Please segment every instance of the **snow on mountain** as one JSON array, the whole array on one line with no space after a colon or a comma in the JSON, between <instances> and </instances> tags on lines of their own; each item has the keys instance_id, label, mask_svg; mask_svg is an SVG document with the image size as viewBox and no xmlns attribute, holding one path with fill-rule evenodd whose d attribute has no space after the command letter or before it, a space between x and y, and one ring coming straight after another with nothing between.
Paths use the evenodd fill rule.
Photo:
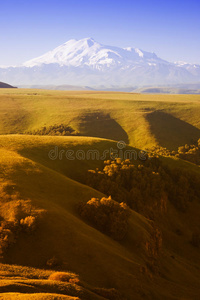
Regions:
<instances>
[{"instance_id":1,"label":"snow on mountain","mask_svg":"<svg viewBox=\"0 0 200 300\"><path fill-rule=\"evenodd\" d=\"M108 68L114 66L128 66L134 63L141 63L147 61L153 62L154 61L164 61L160 59L153 53L145 52L139 49L129 48L123 48L102 45L98 43L92 38L86 38L78 41L73 39L37 58L28 61L23 64L23 66L28 67L40 66L43 64L48 64L55 63L61 66L72 66L74 67L87 66L98 69Z\"/></svg>"},{"instance_id":2,"label":"snow on mountain","mask_svg":"<svg viewBox=\"0 0 200 300\"><path fill-rule=\"evenodd\" d=\"M193 65L181 62L173 63L168 62L160 58L154 53L147 52L140 49L131 47L123 48L103 45L90 38L86 38L79 40L73 39L39 57L29 60L19 67L0 68L0 79L16 85L23 84L29 84L79 85L95 86L102 85L109 87L113 85L118 86L124 86L170 84L200 82L200 65Z\"/></svg>"},{"instance_id":3,"label":"snow on mountain","mask_svg":"<svg viewBox=\"0 0 200 300\"><path fill-rule=\"evenodd\" d=\"M188 65L188 63L183 61L176 61L178 62L174 62L174 64L181 67L187 65Z\"/></svg>"}]
</instances>

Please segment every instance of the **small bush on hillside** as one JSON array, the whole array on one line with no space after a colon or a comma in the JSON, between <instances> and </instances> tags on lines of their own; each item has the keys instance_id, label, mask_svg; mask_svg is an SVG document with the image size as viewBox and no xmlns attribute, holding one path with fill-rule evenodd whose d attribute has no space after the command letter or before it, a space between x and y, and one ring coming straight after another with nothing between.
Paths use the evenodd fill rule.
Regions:
<instances>
[{"instance_id":1,"label":"small bush on hillside","mask_svg":"<svg viewBox=\"0 0 200 300\"><path fill-rule=\"evenodd\" d=\"M25 229L28 233L29 231L29 233L34 231L36 227L36 217L32 216L28 216L25 218L20 220L20 224L24 230Z\"/></svg>"},{"instance_id":2,"label":"small bush on hillside","mask_svg":"<svg viewBox=\"0 0 200 300\"><path fill-rule=\"evenodd\" d=\"M60 281L66 282L70 282L74 284L78 284L79 283L79 279L78 279L77 275L65 272L54 272L56 273L52 273L49 277L49 280Z\"/></svg>"},{"instance_id":3,"label":"small bush on hillside","mask_svg":"<svg viewBox=\"0 0 200 300\"><path fill-rule=\"evenodd\" d=\"M1 258L4 258L5 251L15 243L16 243L19 237L24 236L28 234L33 233L38 225L38 221L39 221L46 211L44 209L40 209L33 206L31 200L26 200L20 199L20 194L16 190L16 186L12 184L8 183L9 184L0 185L1 200L0 221L0 250Z\"/></svg>"},{"instance_id":4,"label":"small bush on hillside","mask_svg":"<svg viewBox=\"0 0 200 300\"><path fill-rule=\"evenodd\" d=\"M24 219L22 219L19 221L4 221L6 220L1 221L0 226L0 252L1 256L3 256L7 248L13 244L16 243L18 237L20 233L24 231L28 233L33 232L35 229L36 227L36 223L35 225L36 218L32 216L29 216Z\"/></svg>"},{"instance_id":5,"label":"small bush on hillside","mask_svg":"<svg viewBox=\"0 0 200 300\"><path fill-rule=\"evenodd\" d=\"M129 211L127 205L124 203L120 203L116 202L109 197L107 198L103 197L103 199L93 198L85 204L81 203L79 207L79 212L82 217L93 224L97 229L107 234L116 240L122 240L125 236L127 232L128 228L128 221Z\"/></svg>"},{"instance_id":6,"label":"small bush on hillside","mask_svg":"<svg viewBox=\"0 0 200 300\"><path fill-rule=\"evenodd\" d=\"M4 219L15 222L19 222L19 220L23 219L30 215L35 214L37 214L38 210L35 209L32 205L31 201L29 200L10 199L10 200L5 202L1 213Z\"/></svg>"}]
</instances>

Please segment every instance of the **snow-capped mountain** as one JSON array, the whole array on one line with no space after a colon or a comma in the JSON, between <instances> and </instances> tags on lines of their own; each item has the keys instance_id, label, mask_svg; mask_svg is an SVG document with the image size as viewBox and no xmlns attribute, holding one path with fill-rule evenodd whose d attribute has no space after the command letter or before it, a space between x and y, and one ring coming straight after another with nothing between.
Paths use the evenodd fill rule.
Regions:
<instances>
[{"instance_id":1,"label":"snow-capped mountain","mask_svg":"<svg viewBox=\"0 0 200 300\"><path fill-rule=\"evenodd\" d=\"M160 59L153 53L148 53L136 48L122 48L109 46L105 46L98 43L92 38L88 38L80 40L70 40L64 44L45 54L39 57L26 62L23 65L27 67L41 66L43 64L58 64L61 66L71 66L76 67L87 66L92 68L101 70L106 68L115 67L125 67L129 66L134 63L140 64L143 63L148 63L149 65L160 62L165 63L165 61Z\"/></svg>"},{"instance_id":2,"label":"snow-capped mountain","mask_svg":"<svg viewBox=\"0 0 200 300\"><path fill-rule=\"evenodd\" d=\"M107 86L124 86L170 84L200 82L200 65L193 65L181 62L173 63L168 62L160 58L154 53L147 52L137 48L122 48L102 45L90 38L80 40L71 40L39 57L28 61L18 67L0 68L0 80L8 81L15 85L20 84L64 84L97 86L102 85Z\"/></svg>"}]
</instances>

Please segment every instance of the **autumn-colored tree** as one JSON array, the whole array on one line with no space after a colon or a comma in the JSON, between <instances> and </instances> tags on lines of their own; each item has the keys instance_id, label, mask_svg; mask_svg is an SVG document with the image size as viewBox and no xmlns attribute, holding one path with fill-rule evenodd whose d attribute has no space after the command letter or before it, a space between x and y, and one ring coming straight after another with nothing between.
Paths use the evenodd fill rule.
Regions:
<instances>
[{"instance_id":1,"label":"autumn-colored tree","mask_svg":"<svg viewBox=\"0 0 200 300\"><path fill-rule=\"evenodd\" d=\"M111 199L111 197L104 197L100 199L98 198L93 198L86 203L81 203L79 206L79 212L82 218L86 220L91 223L94 227L103 232L107 234L116 240L122 240L125 236L127 232L128 228L128 223L129 209L125 203L119 203Z\"/></svg>"}]
</instances>

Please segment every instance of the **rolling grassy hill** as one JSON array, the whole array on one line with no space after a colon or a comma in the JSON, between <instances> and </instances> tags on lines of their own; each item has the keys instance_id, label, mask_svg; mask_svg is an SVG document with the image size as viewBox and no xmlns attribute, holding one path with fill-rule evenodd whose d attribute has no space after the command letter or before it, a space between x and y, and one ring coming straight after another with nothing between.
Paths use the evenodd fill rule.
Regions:
<instances>
[{"instance_id":1,"label":"rolling grassy hill","mask_svg":"<svg viewBox=\"0 0 200 300\"><path fill-rule=\"evenodd\" d=\"M32 137L25 137L26 142L26 146L20 150L22 140L22 136L3 136L0 144L4 144L6 148L11 144L11 150L2 149L1 164L6 170L4 174L5 181L2 182L4 191L10 186L14 187L14 191L20 192L20 199L31 199L32 205L48 211L47 212L36 235L23 237L6 253L6 261L9 263L41 267L45 267L46 261L55 256L59 258L67 269L77 271L86 280L93 284L98 284L103 287L116 286L125 284L124 288L128 289L128 282L123 283L124 271L120 269L122 265L127 268L127 273L129 268L134 269L137 273L139 269L138 258L138 254L133 255L130 251L86 224L77 216L76 205L79 201L86 201L94 196L100 196L100 193L90 188L72 180L58 172L47 156L48 167L36 162L38 154L35 155L35 161L25 158L17 153L33 147L33 152L35 147ZM136 220L133 220L133 228L135 222L138 223L134 230L138 236L144 230L144 236L148 236L147 228L151 226L146 219L134 213ZM114 266L113 273L119 274L115 280L113 275L106 276ZM63 148L69 147L71 140L67 143L68 138L64 138ZM47 137L49 141L49 150L52 146L52 137ZM90 145L92 141L87 139L82 144ZM14 145L17 145L17 152L13 151ZM58 138L54 137L53 145L55 143ZM136 237L132 236L133 242ZM40 147L41 152L45 150ZM40 143L44 143L41 138ZM139 228L144 225L144 229ZM45 141L44 146L48 145ZM89 168L90 164L86 167Z\"/></svg>"},{"instance_id":2,"label":"rolling grassy hill","mask_svg":"<svg viewBox=\"0 0 200 300\"><path fill-rule=\"evenodd\" d=\"M46 262L54 257L62 262L62 269L77 273L83 282L83 288L93 293L94 287L103 288L114 288L120 291L125 299L179 299L184 296L195 298L199 291L198 283L200 276L198 269L199 259L199 251L190 245L190 241L192 230L198 222L198 217L200 209L200 204L195 202L184 215L180 213L168 202L168 214L162 217L161 226L165 243L158 260L159 273L153 274L147 268L149 257L146 245L151 240L152 224L150 220L133 211L131 213L128 235L123 242L116 242L81 220L76 209L76 204L81 201L86 202L92 197L101 197L101 193L72 179L84 176L87 169L101 166L102 161L83 160L70 161L58 158L54 160L49 159L48 154L57 144L62 150L73 149L89 149L93 148L104 149L114 146L114 142L100 139L76 137L48 137L13 135L0 136L1 152L1 215L9 220L13 214L13 202L17 199L31 202L32 211L44 211L35 232L31 234L21 234L14 245L7 250L5 257L5 263L43 268L47 268ZM40 292L63 294L61 286L51 286L51 281L38 281L38 275L31 280L25 276L14 278L15 269L10 277L3 272L2 291L24 293L24 285L26 285L28 293L37 292L40 286ZM80 299L99 299L94 296L81 296ZM177 236L177 228L184 232L183 236ZM71 296L77 296L79 292L72 292ZM199 168L195 167L196 172L199 172ZM8 211L8 203L11 203ZM176 165L176 160L172 163ZM35 286L35 290L30 287Z\"/></svg>"},{"instance_id":3,"label":"rolling grassy hill","mask_svg":"<svg viewBox=\"0 0 200 300\"><path fill-rule=\"evenodd\" d=\"M134 211L130 212L128 233L123 241L116 241L96 229L82 219L78 213L77 206L81 201L85 203L93 197L101 198L103 194L83 183L88 169L102 168L103 164L102 154L107 150L117 149L117 141L122 140L137 148L143 148L159 144L171 149L198 137L200 126L199 120L200 100L199 96L159 96L118 93L42 91L36 90L0 90L0 162L1 166L0 173L0 211L1 221L10 221L16 218L24 220L26 215L36 217L36 228L32 231L20 231L8 247L0 265L0 299L45 299L178 299L198 299L200 292L199 285L200 277L199 266L200 262L199 249L191 245L192 234L199 225L200 203L196 199L189 204L187 212L179 212L171 203L167 201L167 210L158 217L159 228L162 232L162 247L157 254L157 240L154 235L154 222ZM69 125L83 136L48 136L26 135L26 131L33 131L56 124L64 124ZM189 170L199 176L200 172L199 167L176 158L161 158L171 168L179 168ZM56 271L68 272L70 279L79 276L80 283L48 280L49 276ZM101 159L84 158L89 150L99 150ZM151 255L155 252L156 269L151 269ZM66 159L66 152L72 150L74 159ZM55 260L56 265L48 263Z\"/></svg>"},{"instance_id":4,"label":"rolling grassy hill","mask_svg":"<svg viewBox=\"0 0 200 300\"><path fill-rule=\"evenodd\" d=\"M160 132L165 131L167 143L170 149L175 149L177 146L177 136L181 134L180 142L190 144L191 140L199 138L200 122L199 116L200 112L200 95L145 95L125 93L99 92L75 92L32 90L0 90L0 134L26 133L26 132L40 129L44 126L58 125L62 123L71 127L82 135L99 137L118 140L124 140L132 146L140 148L147 148L157 145L165 146L166 144ZM167 121L169 128L165 125ZM186 130L187 134L183 135ZM163 121L163 113L165 117Z\"/></svg>"}]
</instances>

